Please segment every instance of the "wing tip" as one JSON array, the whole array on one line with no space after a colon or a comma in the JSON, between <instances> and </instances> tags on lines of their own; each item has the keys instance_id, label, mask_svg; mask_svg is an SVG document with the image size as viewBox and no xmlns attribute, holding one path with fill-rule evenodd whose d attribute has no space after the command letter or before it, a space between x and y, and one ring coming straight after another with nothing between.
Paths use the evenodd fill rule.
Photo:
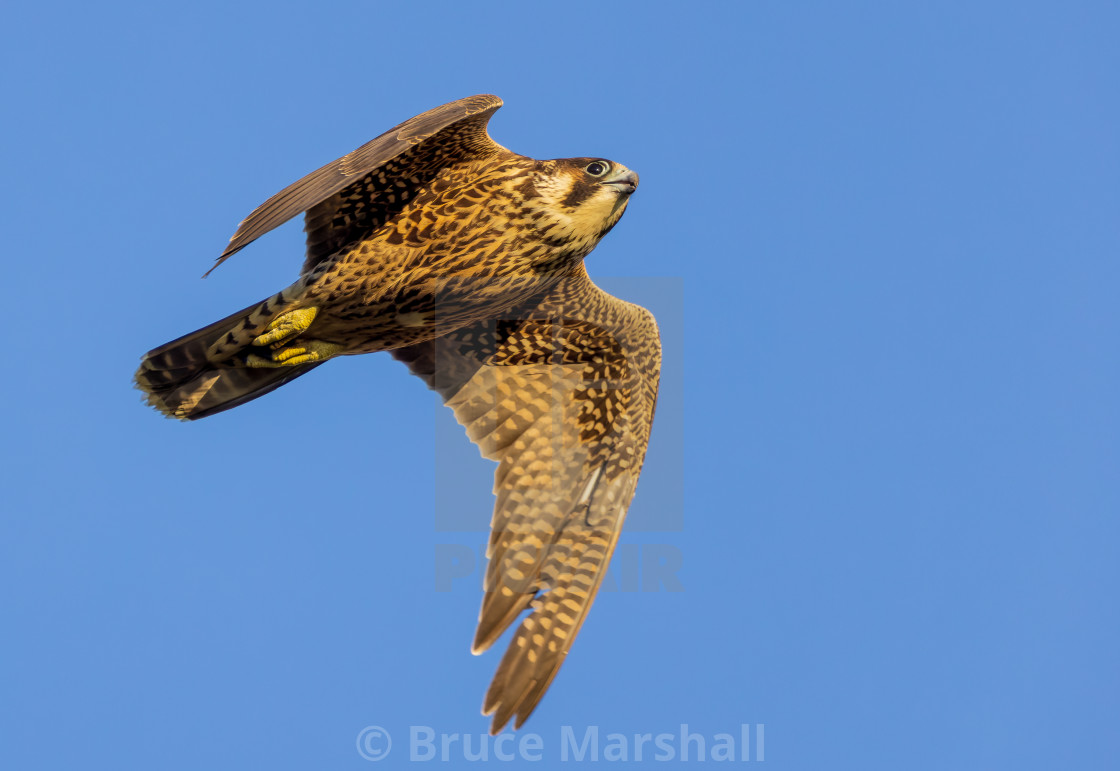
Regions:
<instances>
[{"instance_id":1,"label":"wing tip","mask_svg":"<svg viewBox=\"0 0 1120 771\"><path fill-rule=\"evenodd\" d=\"M485 716L493 715L489 732L491 736L496 736L513 720L513 730L520 729L536 709L553 678L554 674L543 681L537 678L530 679L518 697L511 700L509 694L503 693L506 683L496 678L487 693L481 713Z\"/></svg>"},{"instance_id":2,"label":"wing tip","mask_svg":"<svg viewBox=\"0 0 1120 771\"><path fill-rule=\"evenodd\" d=\"M497 109L504 105L503 101L498 95L487 93L483 93L462 98L448 104L452 105L457 103L461 104L468 109L468 114L472 114L490 109Z\"/></svg>"}]
</instances>

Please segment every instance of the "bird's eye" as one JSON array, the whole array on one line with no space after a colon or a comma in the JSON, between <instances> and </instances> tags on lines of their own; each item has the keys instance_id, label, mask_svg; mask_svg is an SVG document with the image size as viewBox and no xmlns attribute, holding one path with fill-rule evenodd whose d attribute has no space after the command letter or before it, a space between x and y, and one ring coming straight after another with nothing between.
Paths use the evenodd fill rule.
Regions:
<instances>
[{"instance_id":1,"label":"bird's eye","mask_svg":"<svg viewBox=\"0 0 1120 771\"><path fill-rule=\"evenodd\" d=\"M609 164L601 161L593 161L585 167L585 171L590 175L594 177L598 177L602 176L608 172L610 168Z\"/></svg>"}]
</instances>

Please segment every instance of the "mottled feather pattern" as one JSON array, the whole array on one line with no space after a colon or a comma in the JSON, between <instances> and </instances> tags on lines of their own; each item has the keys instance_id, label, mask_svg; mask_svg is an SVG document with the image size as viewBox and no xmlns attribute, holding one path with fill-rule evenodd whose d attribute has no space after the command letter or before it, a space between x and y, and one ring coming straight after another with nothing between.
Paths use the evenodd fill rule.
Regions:
<instances>
[{"instance_id":1,"label":"mottled feather pattern","mask_svg":"<svg viewBox=\"0 0 1120 771\"><path fill-rule=\"evenodd\" d=\"M660 349L655 322L647 311L611 297L594 286L581 267L556 283L546 295L507 313L510 318L467 326L428 345L394 351L432 385L439 385L438 374L448 373L443 397L485 457L498 461L494 488L496 503L491 528L484 599L474 645L476 653L487 649L527 606L533 611L521 624L487 695L483 711L494 714L493 731L497 732L515 715L517 727L528 717L560 667L592 603L621 527L643 460L651 426L660 369Z\"/></svg>"},{"instance_id":2,"label":"mottled feather pattern","mask_svg":"<svg viewBox=\"0 0 1120 771\"><path fill-rule=\"evenodd\" d=\"M307 255L302 272L307 273L322 261L348 246L362 242L398 214L428 186L433 184L438 174L450 165L472 159L485 159L498 153L500 148L485 138L485 118L475 118L444 129L436 135L440 142L417 145L309 209L305 217L305 230L307 234Z\"/></svg>"},{"instance_id":3,"label":"mottled feather pattern","mask_svg":"<svg viewBox=\"0 0 1120 771\"><path fill-rule=\"evenodd\" d=\"M643 462L655 407L661 347L650 312L601 292L587 276L582 260L622 217L638 177L620 164L589 157L538 161L509 151L489 139L485 126L502 101L485 94L454 102L415 117L278 192L244 219L218 263L299 212L306 212L307 252L299 277L291 286L229 317L153 350L144 357L134 379L151 406L172 417L191 421L251 401L338 355L388 351L439 393L484 456L497 462L485 588L473 649L478 654L516 627L483 703L495 734L511 721L519 728L536 707L561 666L595 598L619 535Z\"/></svg>"}]
</instances>

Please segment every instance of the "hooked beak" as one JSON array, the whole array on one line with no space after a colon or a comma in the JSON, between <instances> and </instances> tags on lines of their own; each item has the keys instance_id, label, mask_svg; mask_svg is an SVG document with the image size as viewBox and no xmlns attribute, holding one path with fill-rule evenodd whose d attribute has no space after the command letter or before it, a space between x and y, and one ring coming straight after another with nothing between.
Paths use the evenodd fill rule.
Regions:
<instances>
[{"instance_id":1,"label":"hooked beak","mask_svg":"<svg viewBox=\"0 0 1120 771\"><path fill-rule=\"evenodd\" d=\"M608 186L620 193L626 195L632 194L637 188L639 179L638 174L623 167L616 173L610 177L602 181L601 184Z\"/></svg>"}]
</instances>

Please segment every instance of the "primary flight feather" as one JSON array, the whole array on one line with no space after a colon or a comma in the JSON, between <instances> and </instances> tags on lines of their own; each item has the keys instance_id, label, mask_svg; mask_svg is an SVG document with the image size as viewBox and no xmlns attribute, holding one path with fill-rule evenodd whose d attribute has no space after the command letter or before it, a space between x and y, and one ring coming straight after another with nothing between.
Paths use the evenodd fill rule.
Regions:
<instances>
[{"instance_id":1,"label":"primary flight feather","mask_svg":"<svg viewBox=\"0 0 1120 771\"><path fill-rule=\"evenodd\" d=\"M473 651L483 652L526 610L485 697L483 712L494 715L491 732L523 725L556 675L592 604L616 544L642 466L654 412L660 368L660 342L651 313L607 294L591 283L582 261L620 219L639 180L636 174L617 163L596 157L537 161L514 153L491 141L485 126L502 101L491 94L464 98L418 115L275 194L245 219L214 266L297 214L306 211L307 255L298 281L266 300L145 354L134 380L151 405L170 417L192 420L224 411L269 392L336 356L387 350L440 394L485 457L498 462L485 591Z\"/></svg>"}]
</instances>

